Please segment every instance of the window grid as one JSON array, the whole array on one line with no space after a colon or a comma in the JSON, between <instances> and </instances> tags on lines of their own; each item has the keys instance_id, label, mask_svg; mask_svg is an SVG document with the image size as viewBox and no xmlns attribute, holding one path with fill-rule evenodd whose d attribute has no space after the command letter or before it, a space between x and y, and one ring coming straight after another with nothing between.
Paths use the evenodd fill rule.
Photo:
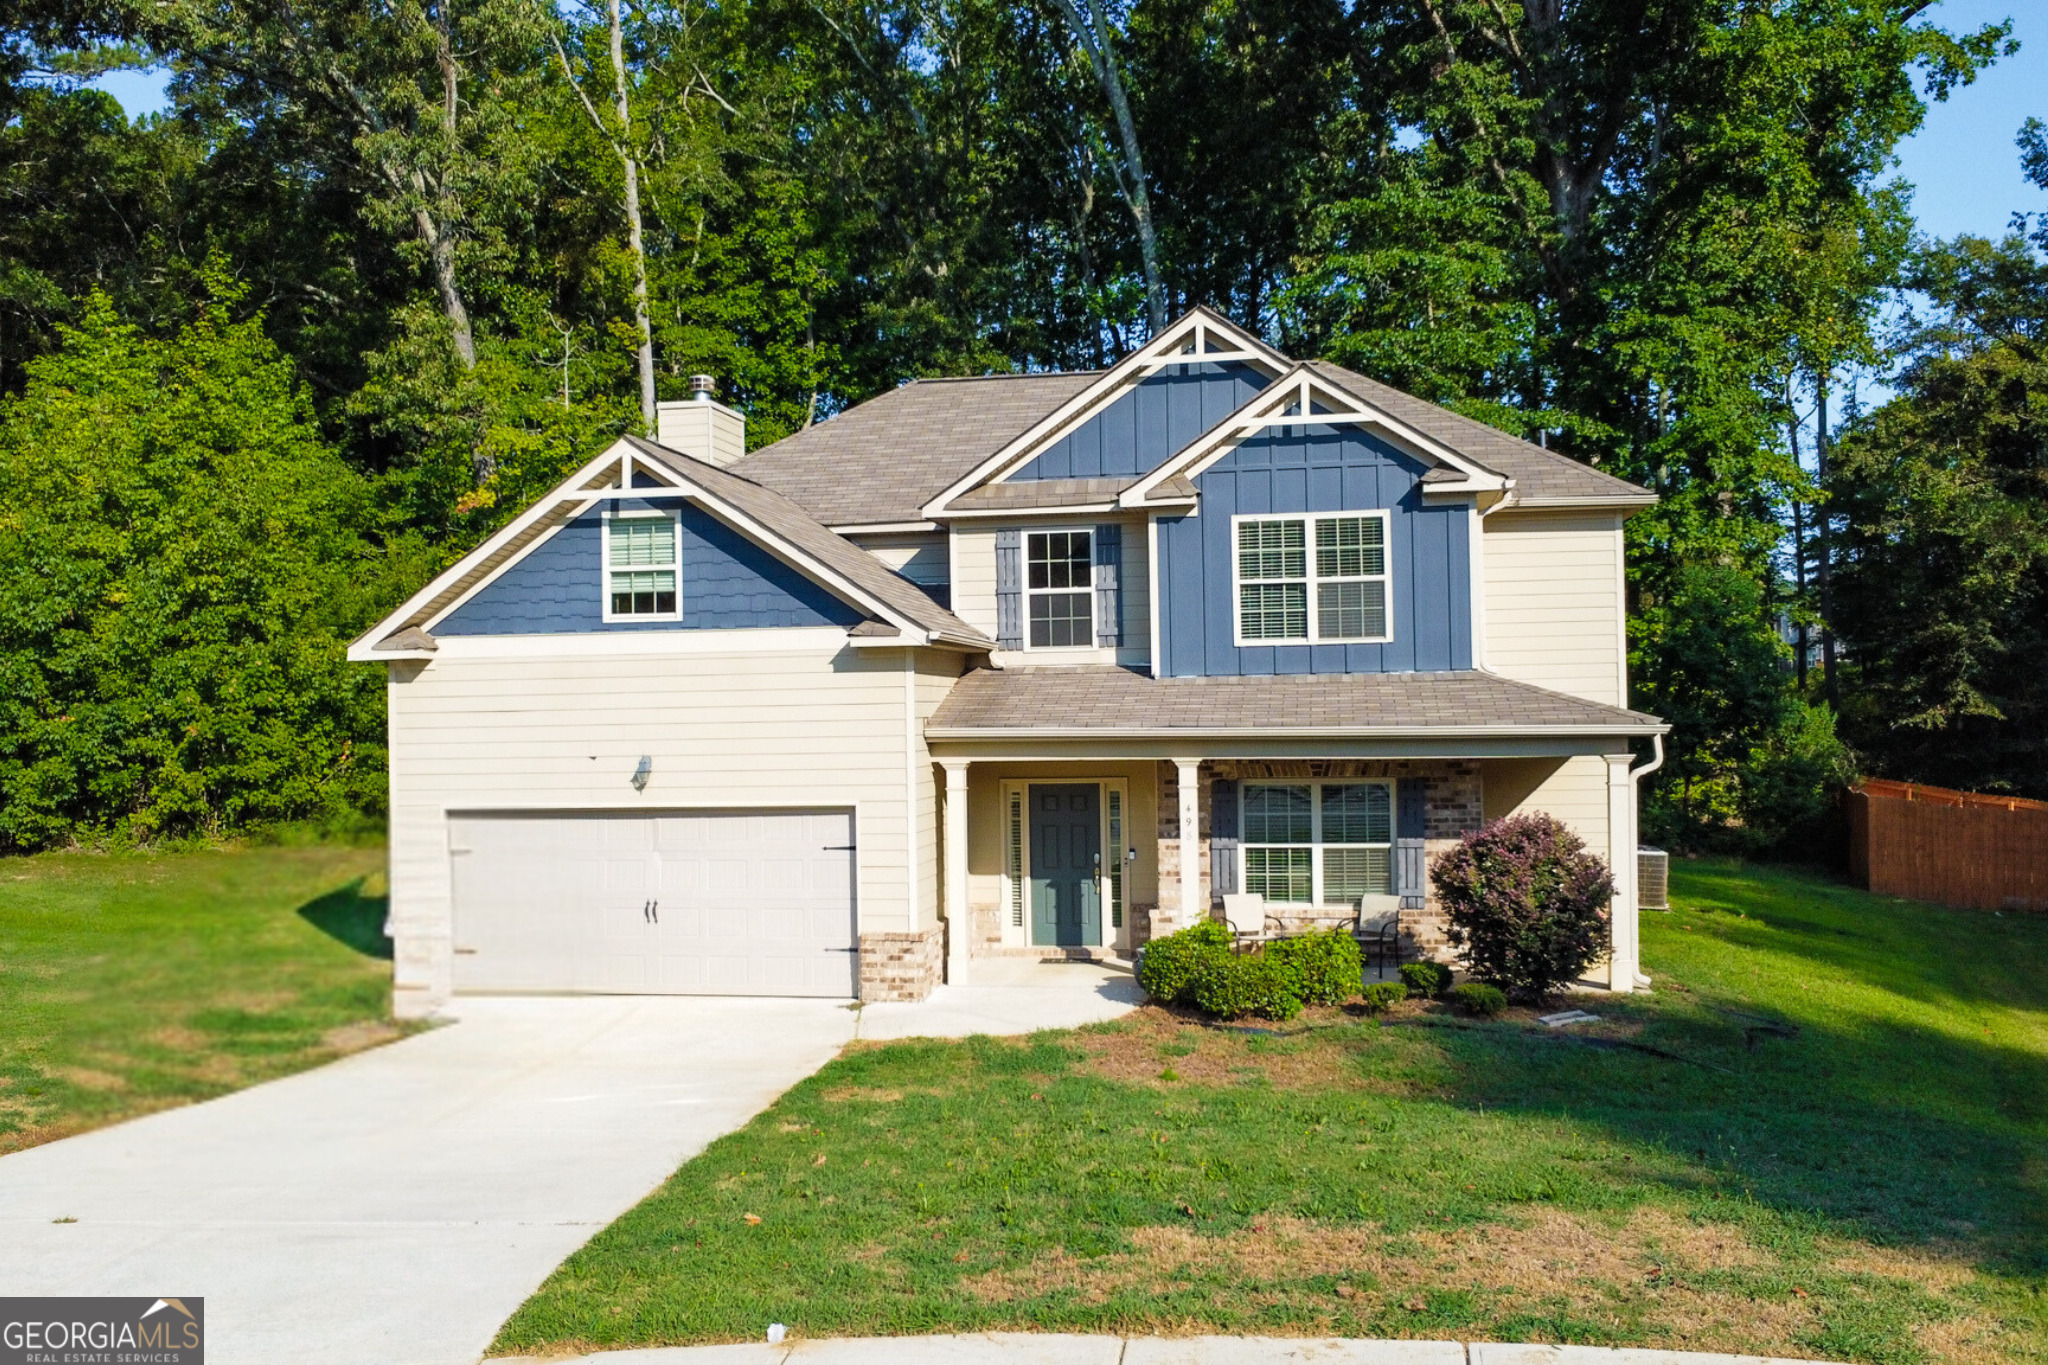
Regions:
<instances>
[{"instance_id":1,"label":"window grid","mask_svg":"<svg viewBox=\"0 0 2048 1365\"><path fill-rule=\"evenodd\" d=\"M676 518L667 513L614 515L607 522L607 556L606 615L608 619L678 617L680 549Z\"/></svg>"},{"instance_id":2,"label":"window grid","mask_svg":"<svg viewBox=\"0 0 2048 1365\"><path fill-rule=\"evenodd\" d=\"M1388 551L1389 520L1384 512L1317 516L1240 518L1235 523L1235 556L1239 644L1373 642L1390 639Z\"/></svg>"},{"instance_id":3,"label":"window grid","mask_svg":"<svg viewBox=\"0 0 2048 1365\"><path fill-rule=\"evenodd\" d=\"M1026 536L1027 648L1085 647L1094 645L1093 532L1086 530L1034 532Z\"/></svg>"},{"instance_id":4,"label":"window grid","mask_svg":"<svg viewBox=\"0 0 2048 1365\"><path fill-rule=\"evenodd\" d=\"M1354 903L1364 896L1392 894L1393 783L1344 781L1315 783L1246 783L1241 796L1245 890L1282 903L1335 904Z\"/></svg>"}]
</instances>

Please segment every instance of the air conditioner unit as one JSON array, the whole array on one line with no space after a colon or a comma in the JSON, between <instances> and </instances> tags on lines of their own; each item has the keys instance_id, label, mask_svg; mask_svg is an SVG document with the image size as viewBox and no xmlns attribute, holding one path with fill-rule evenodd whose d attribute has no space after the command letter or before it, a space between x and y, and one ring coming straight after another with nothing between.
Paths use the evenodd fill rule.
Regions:
<instances>
[{"instance_id":1,"label":"air conditioner unit","mask_svg":"<svg viewBox=\"0 0 2048 1365\"><path fill-rule=\"evenodd\" d=\"M1669 855L1665 850L1640 845L1637 851L1637 900L1639 909L1668 910Z\"/></svg>"}]
</instances>

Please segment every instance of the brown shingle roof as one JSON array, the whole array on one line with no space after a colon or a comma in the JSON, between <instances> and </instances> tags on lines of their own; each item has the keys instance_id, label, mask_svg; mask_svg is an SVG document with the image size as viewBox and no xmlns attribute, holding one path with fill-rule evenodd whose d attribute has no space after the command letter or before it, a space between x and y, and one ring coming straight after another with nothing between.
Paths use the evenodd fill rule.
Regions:
<instances>
[{"instance_id":1,"label":"brown shingle roof","mask_svg":"<svg viewBox=\"0 0 2048 1365\"><path fill-rule=\"evenodd\" d=\"M1522 505L1567 504L1594 501L1654 504L1657 496L1649 490L1601 472L1570 457L1521 440L1477 421L1325 361L1309 363L1317 375L1473 460L1516 481L1516 499Z\"/></svg>"},{"instance_id":2,"label":"brown shingle roof","mask_svg":"<svg viewBox=\"0 0 2048 1365\"><path fill-rule=\"evenodd\" d=\"M911 622L950 641L980 648L993 648L995 643L936 603L925 592L885 567L878 559L828 529L788 497L717 466L706 464L639 437L625 437L637 451L671 468L714 497L722 500Z\"/></svg>"},{"instance_id":3,"label":"brown shingle roof","mask_svg":"<svg viewBox=\"0 0 2048 1365\"><path fill-rule=\"evenodd\" d=\"M1096 371L917 381L897 388L750 455L731 467L745 478L784 494L826 525L865 525L922 520L922 507L947 486L1096 379Z\"/></svg>"},{"instance_id":4,"label":"brown shingle roof","mask_svg":"<svg viewBox=\"0 0 2048 1365\"><path fill-rule=\"evenodd\" d=\"M967 673L953 688L926 726L929 736L965 738L978 733L1082 734L1284 732L1469 731L1478 729L1649 735L1664 728L1659 718L1581 699L1478 671L1415 673L1178 678L1156 679L1124 668L1101 667L981 669Z\"/></svg>"},{"instance_id":5,"label":"brown shingle roof","mask_svg":"<svg viewBox=\"0 0 2048 1365\"><path fill-rule=\"evenodd\" d=\"M1118 494L1137 481L1135 477L1022 480L984 485L970 490L951 500L948 510L988 510L1054 508L1112 502Z\"/></svg>"}]
</instances>

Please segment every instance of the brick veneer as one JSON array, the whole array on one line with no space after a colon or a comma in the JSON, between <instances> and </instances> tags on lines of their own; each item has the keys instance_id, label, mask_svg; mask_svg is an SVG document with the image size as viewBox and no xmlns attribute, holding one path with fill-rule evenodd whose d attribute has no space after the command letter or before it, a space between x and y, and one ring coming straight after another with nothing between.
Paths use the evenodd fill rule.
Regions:
<instances>
[{"instance_id":1,"label":"brick veneer","mask_svg":"<svg viewBox=\"0 0 2048 1365\"><path fill-rule=\"evenodd\" d=\"M1429 760L1220 760L1201 764L1198 776L1200 859L1198 873L1212 915L1220 910L1220 898L1209 895L1210 788L1214 779L1265 780L1423 779L1429 784L1425 810L1425 852L1430 861L1483 823L1483 782L1477 762ZM1178 907L1180 898L1178 768L1168 761L1158 764L1158 828L1159 906ZM1431 887L1420 910L1401 910L1399 922L1403 956L1450 960L1445 917ZM1270 914L1283 930L1306 927L1324 917L1311 910L1302 915ZM1182 927L1162 921L1161 929Z\"/></svg>"},{"instance_id":2,"label":"brick veneer","mask_svg":"<svg viewBox=\"0 0 2048 1365\"><path fill-rule=\"evenodd\" d=\"M925 999L940 981L944 947L943 926L936 926L922 931L862 933L859 942L859 992L862 1002L915 1002Z\"/></svg>"}]
</instances>

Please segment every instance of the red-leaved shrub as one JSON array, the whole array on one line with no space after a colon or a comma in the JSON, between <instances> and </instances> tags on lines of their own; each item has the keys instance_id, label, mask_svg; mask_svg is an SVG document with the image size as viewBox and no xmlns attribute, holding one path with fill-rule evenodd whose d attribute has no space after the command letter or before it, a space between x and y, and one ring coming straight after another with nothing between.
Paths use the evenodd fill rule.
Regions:
<instances>
[{"instance_id":1,"label":"red-leaved shrub","mask_svg":"<svg viewBox=\"0 0 2048 1365\"><path fill-rule=\"evenodd\" d=\"M1430 876L1449 918L1448 938L1463 952L1472 975L1503 990L1512 1000L1535 1001L1579 977L1587 966L1605 956L1609 941L1609 905L1614 887L1607 867L1566 826L1548 814L1536 813L1499 819L1470 834L1435 860Z\"/></svg>"}]
</instances>

